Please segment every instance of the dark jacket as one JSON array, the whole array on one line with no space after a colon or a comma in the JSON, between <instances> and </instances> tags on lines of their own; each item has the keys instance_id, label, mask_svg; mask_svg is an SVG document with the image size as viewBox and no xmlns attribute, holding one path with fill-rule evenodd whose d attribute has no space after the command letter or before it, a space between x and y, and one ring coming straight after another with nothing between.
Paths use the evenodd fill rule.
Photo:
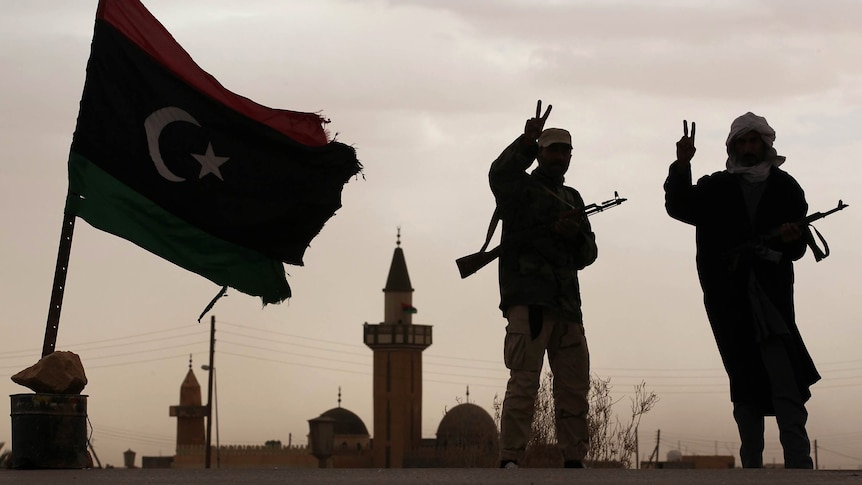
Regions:
<instances>
[{"instance_id":1,"label":"dark jacket","mask_svg":"<svg viewBox=\"0 0 862 485\"><path fill-rule=\"evenodd\" d=\"M498 214L503 225L499 266L499 277L501 297L500 309L505 313L508 307L515 305L537 305L582 324L581 302L577 272L596 260L597 254L595 237L585 216L580 231L576 237L569 240L551 229L561 213L572 209L558 198L561 198L576 208L584 208L584 201L575 189L563 185L563 180L550 180L537 171L527 174L526 170L535 159L536 147L526 152L516 139L493 163L489 173L490 186L496 198Z\"/></svg>"},{"instance_id":2,"label":"dark jacket","mask_svg":"<svg viewBox=\"0 0 862 485\"><path fill-rule=\"evenodd\" d=\"M790 175L774 166L765 181L752 223L745 201L740 177L723 171L702 178L692 186L690 165L677 162L671 165L664 187L666 207L669 216L696 227L697 269L704 296L705 308L730 382L732 402L759 403L769 414L772 408L767 374L762 360L759 342L766 338L777 338L783 343L792 363L797 385L804 401L810 397L809 386L820 378L801 338L795 319L793 296L793 262L803 256L806 248L804 239L785 244L778 238L764 240L759 237L787 222L797 221L806 215L808 206L802 189ZM750 279L752 275L783 321L782 331L770 334L757 329L750 298ZM775 251L773 260L764 259L761 255L764 248ZM760 246L750 243L760 240Z\"/></svg>"}]
</instances>

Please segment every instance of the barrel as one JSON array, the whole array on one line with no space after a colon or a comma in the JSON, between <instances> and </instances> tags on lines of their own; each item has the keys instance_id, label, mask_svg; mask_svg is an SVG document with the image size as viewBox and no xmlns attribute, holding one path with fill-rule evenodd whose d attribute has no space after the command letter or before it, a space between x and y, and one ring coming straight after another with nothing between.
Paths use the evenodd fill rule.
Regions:
<instances>
[{"instance_id":1,"label":"barrel","mask_svg":"<svg viewBox=\"0 0 862 485\"><path fill-rule=\"evenodd\" d=\"M11 395L11 422L12 442L11 459L13 468L26 469L81 469L89 466L89 455L87 451L87 395L80 395L36 393Z\"/></svg>"}]
</instances>

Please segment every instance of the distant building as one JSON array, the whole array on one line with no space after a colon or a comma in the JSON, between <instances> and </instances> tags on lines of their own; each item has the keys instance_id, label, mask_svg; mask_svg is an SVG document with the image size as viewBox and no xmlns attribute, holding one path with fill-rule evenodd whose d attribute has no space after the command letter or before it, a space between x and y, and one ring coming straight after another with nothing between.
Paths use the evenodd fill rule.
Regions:
<instances>
[{"instance_id":1,"label":"distant building","mask_svg":"<svg viewBox=\"0 0 862 485\"><path fill-rule=\"evenodd\" d=\"M384 322L374 325L365 323L363 329L364 343L373 350L374 450L374 466L382 468L400 468L405 466L405 454L421 448L422 402L422 353L432 342L432 330L430 326L412 324L412 315L418 311L413 305L412 296L413 292L400 239L400 230L384 291Z\"/></svg>"},{"instance_id":2,"label":"distant building","mask_svg":"<svg viewBox=\"0 0 862 485\"><path fill-rule=\"evenodd\" d=\"M172 467L174 456L156 456L154 457L142 457L142 468L146 468L150 469L154 468L163 469L168 469Z\"/></svg>"},{"instance_id":3,"label":"distant building","mask_svg":"<svg viewBox=\"0 0 862 485\"><path fill-rule=\"evenodd\" d=\"M172 457L142 457L142 468L201 468L205 466L206 447L205 418L207 414L207 406L202 405L201 388L195 376L190 362L188 372L181 386L179 405L170 406L170 416L177 418L176 454ZM268 443L263 445L244 446L224 445L212 448L210 467L215 468L248 468L268 466L317 467L317 460L309 454L305 446L283 446L279 444Z\"/></svg>"},{"instance_id":4,"label":"distant building","mask_svg":"<svg viewBox=\"0 0 862 485\"><path fill-rule=\"evenodd\" d=\"M496 425L493 419L484 409L474 404L467 402L454 407L445 414L438 427L436 435L435 450L440 466L453 467L494 467L498 465L499 443L499 437Z\"/></svg>"},{"instance_id":5,"label":"distant building","mask_svg":"<svg viewBox=\"0 0 862 485\"><path fill-rule=\"evenodd\" d=\"M668 452L667 461L651 462L641 462L641 468L678 469L726 469L735 467L735 458L731 455L683 455L679 450L672 450Z\"/></svg>"},{"instance_id":6,"label":"distant building","mask_svg":"<svg viewBox=\"0 0 862 485\"><path fill-rule=\"evenodd\" d=\"M735 458L731 455L683 455L680 460L684 463L692 463L694 469L718 469L735 468Z\"/></svg>"},{"instance_id":7,"label":"distant building","mask_svg":"<svg viewBox=\"0 0 862 485\"><path fill-rule=\"evenodd\" d=\"M344 451L361 451L370 449L370 436L364 423L355 413L341 407L339 402L339 407L331 409L321 414L321 416L333 418L335 420L334 427L334 434L335 436L333 449Z\"/></svg>"},{"instance_id":8,"label":"distant building","mask_svg":"<svg viewBox=\"0 0 862 485\"><path fill-rule=\"evenodd\" d=\"M328 417L334 419L334 430L332 464L333 468L368 468L373 467L373 455L371 447L371 438L365 424L358 415L346 409L341 407L341 394L339 389L338 407L329 410L321 414L322 417Z\"/></svg>"},{"instance_id":9,"label":"distant building","mask_svg":"<svg viewBox=\"0 0 862 485\"><path fill-rule=\"evenodd\" d=\"M161 468L167 466L175 468L199 467L204 465L204 455L196 453L189 454L182 452L187 449L205 451L206 436L204 419L207 415L207 406L202 405L202 395L201 388L192 368L192 361L190 356L188 370L180 388L180 403L169 407L169 416L177 418L177 425L176 444L177 454L170 462L153 460L149 457L142 457L142 467L156 467Z\"/></svg>"},{"instance_id":10,"label":"distant building","mask_svg":"<svg viewBox=\"0 0 862 485\"><path fill-rule=\"evenodd\" d=\"M206 436L204 422L204 418L207 414L207 407L202 404L201 388L192 369L192 362L190 357L188 371L180 389L180 405L170 406L169 411L170 417L177 417L177 434L176 438L177 446L204 446Z\"/></svg>"},{"instance_id":11,"label":"distant building","mask_svg":"<svg viewBox=\"0 0 862 485\"><path fill-rule=\"evenodd\" d=\"M341 394L339 389L338 406L320 414L334 420L333 454L330 462L334 468L469 467L493 467L497 465L498 435L494 421L485 410L469 401L454 407L445 414L438 427L436 439L422 438L422 353L432 342L432 326L413 324L412 317L417 312L412 299L413 292L401 243L399 232L384 291L384 321L378 324L363 324L363 341L373 352L373 382L374 436L369 435L368 429L360 417L341 406ZM142 468L202 468L205 464L205 419L208 409L202 402L202 391L190 364L180 389L180 403L169 407L170 416L177 418L176 454L172 457L142 457ZM244 468L272 466L312 468L318 466L318 460L310 454L309 446L283 446L279 440L256 446L222 445L211 449L211 468Z\"/></svg>"}]
</instances>

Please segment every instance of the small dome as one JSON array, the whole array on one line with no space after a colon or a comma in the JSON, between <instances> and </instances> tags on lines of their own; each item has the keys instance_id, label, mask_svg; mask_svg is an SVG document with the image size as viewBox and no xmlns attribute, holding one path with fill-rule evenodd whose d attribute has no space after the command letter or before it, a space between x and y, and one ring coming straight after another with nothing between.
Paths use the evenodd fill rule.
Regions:
<instances>
[{"instance_id":1,"label":"small dome","mask_svg":"<svg viewBox=\"0 0 862 485\"><path fill-rule=\"evenodd\" d=\"M324 412L321 416L329 417L335 420L334 425L334 435L356 435L369 436L367 428L362 420L354 413L344 408L338 407Z\"/></svg>"},{"instance_id":2,"label":"small dome","mask_svg":"<svg viewBox=\"0 0 862 485\"><path fill-rule=\"evenodd\" d=\"M458 445L462 446L479 445L490 443L496 443L498 434L493 418L480 406L470 403L463 403L452 408L446 413L438 426L437 435L437 445Z\"/></svg>"}]
</instances>

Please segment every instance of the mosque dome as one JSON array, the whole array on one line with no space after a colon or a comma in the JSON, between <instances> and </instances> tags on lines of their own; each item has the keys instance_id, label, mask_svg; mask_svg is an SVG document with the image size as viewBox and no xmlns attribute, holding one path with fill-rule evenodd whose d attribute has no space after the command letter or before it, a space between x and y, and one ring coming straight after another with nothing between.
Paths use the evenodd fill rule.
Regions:
<instances>
[{"instance_id":1,"label":"mosque dome","mask_svg":"<svg viewBox=\"0 0 862 485\"><path fill-rule=\"evenodd\" d=\"M498 441L498 435L497 428L492 417L480 406L470 403L462 403L452 408L446 413L438 426L437 433L437 445L444 447L457 446L461 447L482 446L495 446Z\"/></svg>"},{"instance_id":2,"label":"mosque dome","mask_svg":"<svg viewBox=\"0 0 862 485\"><path fill-rule=\"evenodd\" d=\"M321 416L329 417L335 420L334 425L334 435L356 435L369 436L367 428L363 421L354 413L342 407L337 407L324 412Z\"/></svg>"}]
</instances>

